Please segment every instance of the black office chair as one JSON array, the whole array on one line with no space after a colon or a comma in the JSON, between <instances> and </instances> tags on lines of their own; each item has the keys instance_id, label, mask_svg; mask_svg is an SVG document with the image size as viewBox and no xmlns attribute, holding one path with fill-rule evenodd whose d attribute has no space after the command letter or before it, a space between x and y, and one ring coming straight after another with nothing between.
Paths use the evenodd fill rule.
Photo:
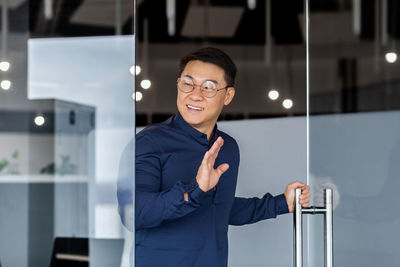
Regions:
<instances>
[{"instance_id":1,"label":"black office chair","mask_svg":"<svg viewBox=\"0 0 400 267\"><path fill-rule=\"evenodd\" d=\"M124 243L124 239L106 239L90 238L92 239L84 238L62 237L57 237L54 242L54 243L50 267L89 267L89 260L92 266L101 267L109 267L120 266L123 253Z\"/></svg>"},{"instance_id":2,"label":"black office chair","mask_svg":"<svg viewBox=\"0 0 400 267\"><path fill-rule=\"evenodd\" d=\"M89 267L89 243L88 238L83 238L61 237L57 237L54 242L53 250L50 265L50 267Z\"/></svg>"}]
</instances>

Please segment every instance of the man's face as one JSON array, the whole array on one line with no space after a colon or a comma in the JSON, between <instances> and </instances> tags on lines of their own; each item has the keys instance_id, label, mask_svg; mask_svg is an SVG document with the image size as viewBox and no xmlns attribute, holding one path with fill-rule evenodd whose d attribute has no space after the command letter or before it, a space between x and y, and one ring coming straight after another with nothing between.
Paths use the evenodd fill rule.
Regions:
<instances>
[{"instance_id":1,"label":"man's face","mask_svg":"<svg viewBox=\"0 0 400 267\"><path fill-rule=\"evenodd\" d=\"M201 132L208 134L212 131L217 120L224 106L229 104L233 98L235 91L233 87L218 91L215 96L211 98L207 98L201 93L200 86L205 81L215 81L218 89L227 86L224 76L224 70L215 64L195 60L188 63L182 73L180 78L187 77L192 78L195 85L197 85L193 91L189 93L181 92L178 88L177 101L177 107L184 120L193 127Z\"/></svg>"}]
</instances>

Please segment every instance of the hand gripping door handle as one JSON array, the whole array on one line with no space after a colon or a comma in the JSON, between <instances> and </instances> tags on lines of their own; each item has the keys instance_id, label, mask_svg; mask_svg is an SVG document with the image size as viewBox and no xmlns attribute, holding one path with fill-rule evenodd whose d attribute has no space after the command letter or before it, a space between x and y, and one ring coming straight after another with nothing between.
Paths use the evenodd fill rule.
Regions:
<instances>
[{"instance_id":1,"label":"hand gripping door handle","mask_svg":"<svg viewBox=\"0 0 400 267\"><path fill-rule=\"evenodd\" d=\"M301 194L301 189L296 189L296 196L294 216L294 267L303 267L303 259L302 228L302 214L309 214L313 215L318 214L323 214L325 227L324 226L325 246L325 267L333 267L333 198L332 189L324 189L324 197L325 207L315 207L303 208L299 203L299 198Z\"/></svg>"}]
</instances>

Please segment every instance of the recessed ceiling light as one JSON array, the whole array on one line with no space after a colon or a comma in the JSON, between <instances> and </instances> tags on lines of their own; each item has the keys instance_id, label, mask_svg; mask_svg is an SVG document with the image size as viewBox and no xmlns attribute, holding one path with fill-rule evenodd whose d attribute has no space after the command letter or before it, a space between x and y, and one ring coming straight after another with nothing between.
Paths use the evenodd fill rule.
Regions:
<instances>
[{"instance_id":1,"label":"recessed ceiling light","mask_svg":"<svg viewBox=\"0 0 400 267\"><path fill-rule=\"evenodd\" d=\"M142 80L140 84L143 89L149 89L151 86L151 81L146 79L144 80Z\"/></svg>"},{"instance_id":2,"label":"recessed ceiling light","mask_svg":"<svg viewBox=\"0 0 400 267\"><path fill-rule=\"evenodd\" d=\"M129 70L132 75L139 75L141 71L141 67L137 65L138 66L131 66Z\"/></svg>"},{"instance_id":3,"label":"recessed ceiling light","mask_svg":"<svg viewBox=\"0 0 400 267\"><path fill-rule=\"evenodd\" d=\"M140 92L136 92L135 95L135 100L138 102L142 100L143 96L144 95Z\"/></svg>"},{"instance_id":4,"label":"recessed ceiling light","mask_svg":"<svg viewBox=\"0 0 400 267\"><path fill-rule=\"evenodd\" d=\"M268 92L268 96L271 100L275 100L279 98L279 92L276 90L271 90Z\"/></svg>"},{"instance_id":5,"label":"recessed ceiling light","mask_svg":"<svg viewBox=\"0 0 400 267\"><path fill-rule=\"evenodd\" d=\"M8 71L10 67L10 63L6 61L2 61L1 63L0 61L0 70L3 71Z\"/></svg>"},{"instance_id":6,"label":"recessed ceiling light","mask_svg":"<svg viewBox=\"0 0 400 267\"><path fill-rule=\"evenodd\" d=\"M41 115L39 115L35 117L34 121L37 126L43 126L45 122L45 118Z\"/></svg>"},{"instance_id":7,"label":"recessed ceiling light","mask_svg":"<svg viewBox=\"0 0 400 267\"><path fill-rule=\"evenodd\" d=\"M8 80L3 80L2 82L1 80L0 87L4 90L9 90L11 86L11 82Z\"/></svg>"},{"instance_id":8,"label":"recessed ceiling light","mask_svg":"<svg viewBox=\"0 0 400 267\"><path fill-rule=\"evenodd\" d=\"M141 67L137 65L135 68L135 71L136 75L139 75L141 71Z\"/></svg>"},{"instance_id":9,"label":"recessed ceiling light","mask_svg":"<svg viewBox=\"0 0 400 267\"><path fill-rule=\"evenodd\" d=\"M385 54L385 58L388 63L395 63L397 61L397 57L398 57L396 53L394 52L389 52Z\"/></svg>"},{"instance_id":10,"label":"recessed ceiling light","mask_svg":"<svg viewBox=\"0 0 400 267\"><path fill-rule=\"evenodd\" d=\"M288 109L292 108L293 104L293 101L290 99L285 99L282 103L283 107L287 109Z\"/></svg>"}]
</instances>

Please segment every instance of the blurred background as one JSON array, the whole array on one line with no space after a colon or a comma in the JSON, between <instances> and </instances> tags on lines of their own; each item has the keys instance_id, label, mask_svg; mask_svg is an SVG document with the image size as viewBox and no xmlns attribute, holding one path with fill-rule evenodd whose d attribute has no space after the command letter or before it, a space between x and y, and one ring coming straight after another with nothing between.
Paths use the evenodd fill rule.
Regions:
<instances>
[{"instance_id":1,"label":"blurred background","mask_svg":"<svg viewBox=\"0 0 400 267\"><path fill-rule=\"evenodd\" d=\"M313 202L318 203L322 188L333 187L335 200L334 231L335 263L339 266L397 266L400 262L400 247L397 241L400 218L395 205L400 200L396 190L399 180L400 144L400 67L398 58L400 30L400 3L395 0L238 0L234 1L222 0L1 0L0 85L0 266L128 266L132 260L134 236L125 226L133 219L133 197L122 210L118 209L116 193L121 154L124 149L135 150L129 142L142 127L163 121L176 112L176 82L179 58L195 49L207 46L219 47L230 55L238 67L235 100L221 113L219 126L238 140L242 157L237 194L241 196L262 196L266 191L277 194L294 178L306 182L315 190ZM292 262L292 217L287 215L279 219L230 229L230 266L290 266ZM323 261L323 239L322 218L307 215L304 247L307 266L321 266ZM123 185L127 191L134 191L129 185Z\"/></svg>"}]
</instances>

